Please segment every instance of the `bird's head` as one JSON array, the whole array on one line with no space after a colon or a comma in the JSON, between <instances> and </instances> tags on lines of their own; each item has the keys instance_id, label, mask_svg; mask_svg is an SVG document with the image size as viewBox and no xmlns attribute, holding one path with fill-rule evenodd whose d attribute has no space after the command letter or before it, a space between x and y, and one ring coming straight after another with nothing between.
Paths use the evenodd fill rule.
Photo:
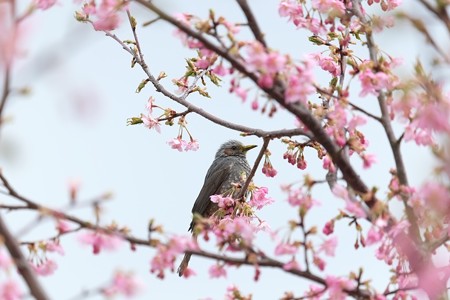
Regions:
<instances>
[{"instance_id":1,"label":"bird's head","mask_svg":"<svg viewBox=\"0 0 450 300\"><path fill-rule=\"evenodd\" d=\"M216 154L216 159L217 157L234 156L241 156L245 157L247 151L256 147L258 146L254 145L244 145L240 142L236 140L230 140L221 145L219 149Z\"/></svg>"}]
</instances>

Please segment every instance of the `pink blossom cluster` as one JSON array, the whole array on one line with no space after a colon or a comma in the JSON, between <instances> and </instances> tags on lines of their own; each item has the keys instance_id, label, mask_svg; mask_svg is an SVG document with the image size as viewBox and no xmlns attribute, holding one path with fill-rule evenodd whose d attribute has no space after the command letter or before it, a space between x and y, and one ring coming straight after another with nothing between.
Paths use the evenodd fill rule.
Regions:
<instances>
[{"instance_id":1,"label":"pink blossom cluster","mask_svg":"<svg viewBox=\"0 0 450 300\"><path fill-rule=\"evenodd\" d=\"M197 250L198 246L196 242L190 237L176 236L172 236L167 243L159 243L156 247L156 253L150 262L150 273L156 273L157 277L164 280L165 275L165 271L168 269L174 272L174 264L176 259L180 254L184 254L188 250ZM187 273L185 272L184 276L193 275L193 271L187 268Z\"/></svg>"},{"instance_id":2,"label":"pink blossom cluster","mask_svg":"<svg viewBox=\"0 0 450 300\"><path fill-rule=\"evenodd\" d=\"M326 56L321 53L315 53L317 54L312 54L311 56L314 60L318 62L319 66L324 70L329 72L333 77L337 77L342 74L341 73L341 68L338 59L339 58L334 55L330 54L330 56Z\"/></svg>"},{"instance_id":3,"label":"pink blossom cluster","mask_svg":"<svg viewBox=\"0 0 450 300\"><path fill-rule=\"evenodd\" d=\"M144 125L145 126L150 129L155 129L159 134L161 131L160 125L159 123L159 119L152 116L153 110L155 107L159 107L155 104L155 100L154 97L150 96L149 98L146 106L147 112L144 116L144 114L141 115L141 119Z\"/></svg>"},{"instance_id":4,"label":"pink blossom cluster","mask_svg":"<svg viewBox=\"0 0 450 300\"><path fill-rule=\"evenodd\" d=\"M219 206L218 207L224 210L224 212L228 213L232 212L235 205L235 198L234 200L231 196L215 195L211 195L210 198L211 202L215 203Z\"/></svg>"},{"instance_id":5,"label":"pink blossom cluster","mask_svg":"<svg viewBox=\"0 0 450 300\"><path fill-rule=\"evenodd\" d=\"M57 0L35 0L35 4L37 8L42 10L46 10L50 8L56 4L57 2Z\"/></svg>"},{"instance_id":6,"label":"pink blossom cluster","mask_svg":"<svg viewBox=\"0 0 450 300\"><path fill-rule=\"evenodd\" d=\"M91 20L95 30L100 31L110 31L116 29L120 25L121 19L120 14L128 8L129 0L87 0L83 5L81 11L77 12L77 20L84 21Z\"/></svg>"},{"instance_id":7,"label":"pink blossom cluster","mask_svg":"<svg viewBox=\"0 0 450 300\"><path fill-rule=\"evenodd\" d=\"M397 87L399 81L396 76L382 71L378 71L374 72L372 68L368 67L364 67L364 63L362 69L358 76L361 83L362 91L361 89L360 95L361 97L371 94L377 96L379 95L380 91L384 90L388 90L390 91ZM365 64L370 64L370 62L366 62Z\"/></svg>"},{"instance_id":8,"label":"pink blossom cluster","mask_svg":"<svg viewBox=\"0 0 450 300\"><path fill-rule=\"evenodd\" d=\"M83 244L91 246L93 250L93 254L99 254L103 250L107 250L111 251L115 250L122 244L122 240L119 236L112 234L108 234L97 231L87 230L78 236L79 241Z\"/></svg>"},{"instance_id":9,"label":"pink blossom cluster","mask_svg":"<svg viewBox=\"0 0 450 300\"><path fill-rule=\"evenodd\" d=\"M212 228L212 230L217 241L217 245L221 248L225 247L226 251L242 251L242 244L246 247L251 247L256 236L256 232L258 232L261 228L256 225L252 222L253 218L245 216L226 216L221 219L217 225Z\"/></svg>"},{"instance_id":10,"label":"pink blossom cluster","mask_svg":"<svg viewBox=\"0 0 450 300\"><path fill-rule=\"evenodd\" d=\"M286 159L290 164L295 165L301 170L305 170L307 166L307 163L305 159L303 151L303 147L297 148L295 148L289 147L287 151L283 154L283 159Z\"/></svg>"},{"instance_id":11,"label":"pink blossom cluster","mask_svg":"<svg viewBox=\"0 0 450 300\"><path fill-rule=\"evenodd\" d=\"M278 12L281 17L287 17L289 22L291 22L298 28L305 28L312 32L312 33L316 35L323 34L327 31L322 21L318 18L313 17L310 13L304 13L304 4L298 1L294 0L284 0L280 2Z\"/></svg>"},{"instance_id":12,"label":"pink blossom cluster","mask_svg":"<svg viewBox=\"0 0 450 300\"><path fill-rule=\"evenodd\" d=\"M23 292L21 290L20 286L17 281L11 278L9 278L4 281L0 283L0 299L7 300L21 300L25 296Z\"/></svg>"},{"instance_id":13,"label":"pink blossom cluster","mask_svg":"<svg viewBox=\"0 0 450 300\"><path fill-rule=\"evenodd\" d=\"M180 151L178 152L187 151L197 151L199 148L199 144L197 140L193 139L192 139L188 142L184 140L180 137L177 137L167 142L169 146L173 149Z\"/></svg>"},{"instance_id":14,"label":"pink blossom cluster","mask_svg":"<svg viewBox=\"0 0 450 300\"><path fill-rule=\"evenodd\" d=\"M448 224L450 213L450 191L447 184L440 182L433 182L429 181L424 183L418 188L415 193L412 193L408 202L414 210L418 220L417 221L425 228L427 228L432 231L432 236L427 237L430 239L436 239L444 236L450 232L450 227Z\"/></svg>"},{"instance_id":15,"label":"pink blossom cluster","mask_svg":"<svg viewBox=\"0 0 450 300\"><path fill-rule=\"evenodd\" d=\"M433 92L436 96L431 98L427 93L423 93L407 92L403 97L393 100L390 106L391 110L391 118L397 117L401 122L406 123L406 127L404 135L405 142L413 140L417 145L430 145L434 144L433 133L439 133L446 134L450 133L450 121L448 117L450 113L450 94L444 95L440 87L438 85Z\"/></svg>"},{"instance_id":16,"label":"pink blossom cluster","mask_svg":"<svg viewBox=\"0 0 450 300\"><path fill-rule=\"evenodd\" d=\"M101 293L105 296L109 298L116 297L122 295L129 298L137 295L140 293L144 286L143 282L134 274L132 273L120 271L116 271L111 281L108 285L101 289Z\"/></svg>"},{"instance_id":17,"label":"pink blossom cluster","mask_svg":"<svg viewBox=\"0 0 450 300\"><path fill-rule=\"evenodd\" d=\"M367 0L367 2L370 6L371 5L374 3L379 3L381 7L384 11L387 11L392 10L399 6L402 2L402 0Z\"/></svg>"},{"instance_id":18,"label":"pink blossom cluster","mask_svg":"<svg viewBox=\"0 0 450 300\"><path fill-rule=\"evenodd\" d=\"M247 54L245 62L247 68L249 72L258 72L259 74L258 85L263 88L271 88L278 73L285 69L288 58L286 55L282 55L275 51L270 51L267 49L260 43L256 41L250 42L246 45Z\"/></svg>"},{"instance_id":19,"label":"pink blossom cluster","mask_svg":"<svg viewBox=\"0 0 450 300\"><path fill-rule=\"evenodd\" d=\"M219 278L223 277L226 278L227 274L226 268L225 268L223 264L216 263L209 268L209 274L210 278Z\"/></svg>"},{"instance_id":20,"label":"pink blossom cluster","mask_svg":"<svg viewBox=\"0 0 450 300\"><path fill-rule=\"evenodd\" d=\"M355 198L351 196L348 190L344 187L338 184L335 184L332 190L333 194L339 198L343 199L344 200L346 205L345 208L346 212L358 218L365 218L367 215L361 203Z\"/></svg>"},{"instance_id":21,"label":"pink blossom cluster","mask_svg":"<svg viewBox=\"0 0 450 300\"><path fill-rule=\"evenodd\" d=\"M347 299L347 293L344 291L353 289L356 287L356 283L352 280L347 278L328 275L325 279L327 287L327 291L329 295L330 299L339 300L343 300Z\"/></svg>"},{"instance_id":22,"label":"pink blossom cluster","mask_svg":"<svg viewBox=\"0 0 450 300\"><path fill-rule=\"evenodd\" d=\"M320 202L314 199L311 194L309 190L306 191L302 190L306 187L304 185L300 188L299 188L293 185L282 186L283 191L288 193L288 197L287 200L288 202L291 206L300 208L304 213L307 213L312 207L320 205Z\"/></svg>"},{"instance_id":23,"label":"pink blossom cluster","mask_svg":"<svg viewBox=\"0 0 450 300\"><path fill-rule=\"evenodd\" d=\"M268 197L268 188L266 187L261 187L259 188L255 188L251 193L251 197L248 203L251 206L259 210L260 209L274 202L274 198Z\"/></svg>"},{"instance_id":24,"label":"pink blossom cluster","mask_svg":"<svg viewBox=\"0 0 450 300\"><path fill-rule=\"evenodd\" d=\"M301 103L306 105L308 101L308 97L316 91L314 83L313 68L315 63L312 59L307 57L302 63L296 64L291 67L286 69L286 73L284 75L286 76L286 80L285 99L286 103Z\"/></svg>"},{"instance_id":25,"label":"pink blossom cluster","mask_svg":"<svg viewBox=\"0 0 450 300\"><path fill-rule=\"evenodd\" d=\"M36 273L42 276L46 276L51 275L55 272L58 266L55 260L48 257L47 253L55 252L61 255L64 255L64 251L58 240L50 240L48 241L43 241L33 244L29 245L30 255L29 259L31 266Z\"/></svg>"},{"instance_id":26,"label":"pink blossom cluster","mask_svg":"<svg viewBox=\"0 0 450 300\"><path fill-rule=\"evenodd\" d=\"M11 300L19 300L23 298L24 294L21 289L19 284L13 277L7 276L9 277L0 281L0 299ZM4 251L0 251L0 272L7 274L12 274L11 269L15 267L13 262L9 255L7 255Z\"/></svg>"}]
</instances>

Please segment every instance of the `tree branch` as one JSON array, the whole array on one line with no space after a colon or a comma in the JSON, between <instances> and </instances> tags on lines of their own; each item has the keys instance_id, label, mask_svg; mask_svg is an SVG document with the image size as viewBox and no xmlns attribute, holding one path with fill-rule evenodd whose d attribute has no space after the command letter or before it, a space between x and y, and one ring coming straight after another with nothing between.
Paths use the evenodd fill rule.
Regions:
<instances>
[{"instance_id":1,"label":"tree branch","mask_svg":"<svg viewBox=\"0 0 450 300\"><path fill-rule=\"evenodd\" d=\"M325 131L322 126L320 121L316 119L304 105L296 103L292 104L285 103L284 96L284 88L277 86L270 88L260 88L294 115L298 117L308 128L314 136L314 140L317 140L325 148L335 164L341 171L345 180L357 193L365 194L369 192L368 188L351 165L347 157L342 152L338 146ZM258 76L245 68L244 64L234 57L225 49L221 48L210 41L202 34L191 29L178 21L158 8L153 2L142 0L134 0L150 10L157 14L160 18L173 25L188 35L200 41L205 47L221 56L229 62L233 67L251 80L257 85ZM378 200L374 197L364 202L372 209ZM158 91L161 91L161 86L159 83L155 86ZM178 101L168 96L170 98L178 102ZM185 104L191 105L189 102Z\"/></svg>"},{"instance_id":2,"label":"tree branch","mask_svg":"<svg viewBox=\"0 0 450 300\"><path fill-rule=\"evenodd\" d=\"M379 92L378 101L381 112L381 123L384 129L390 145L394 158L398 177L401 185L409 186L405 167L400 149L400 144L396 142L399 140L395 136L389 116L389 114L385 99L385 93ZM411 237L417 246L422 246L422 241L418 224L417 225L416 217L412 208L407 202L408 198L404 195L403 201L407 217L410 224ZM372 34L369 30L366 34L367 46L371 61L378 65L378 51ZM353 12L363 23L367 24L368 21L362 11L359 0L352 0L353 8Z\"/></svg>"},{"instance_id":3,"label":"tree branch","mask_svg":"<svg viewBox=\"0 0 450 300\"><path fill-rule=\"evenodd\" d=\"M40 300L45 300L50 299L46 294L44 290L38 281L35 274L31 268L28 262L21 251L19 246L13 235L10 232L7 226L4 222L3 218L0 214L0 236L5 245L14 261L19 273L25 281L29 289L31 294L35 299Z\"/></svg>"},{"instance_id":4,"label":"tree branch","mask_svg":"<svg viewBox=\"0 0 450 300\"><path fill-rule=\"evenodd\" d=\"M249 26L256 40L260 42L264 47L267 47L267 45L264 38L264 35L260 29L260 28L252 11L248 4L247 0L236 0L241 9L246 17Z\"/></svg>"}]
</instances>

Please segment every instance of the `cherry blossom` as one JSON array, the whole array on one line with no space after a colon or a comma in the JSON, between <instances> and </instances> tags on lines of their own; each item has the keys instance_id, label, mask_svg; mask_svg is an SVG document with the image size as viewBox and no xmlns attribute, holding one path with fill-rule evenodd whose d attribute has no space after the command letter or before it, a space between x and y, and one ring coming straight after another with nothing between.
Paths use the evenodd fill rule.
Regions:
<instances>
[{"instance_id":1,"label":"cherry blossom","mask_svg":"<svg viewBox=\"0 0 450 300\"><path fill-rule=\"evenodd\" d=\"M260 187L262 188L258 188L253 191L252 190L252 195L250 200L249 203L251 206L256 207L256 209L260 209L267 205L268 205L274 202L274 199L271 198L267 196L268 192L268 188L264 187Z\"/></svg>"},{"instance_id":2,"label":"cherry blossom","mask_svg":"<svg viewBox=\"0 0 450 300\"><path fill-rule=\"evenodd\" d=\"M22 292L19 285L15 280L11 279L8 279L0 283L0 299L7 300L18 300L23 299L24 294Z\"/></svg>"},{"instance_id":3,"label":"cherry blossom","mask_svg":"<svg viewBox=\"0 0 450 300\"><path fill-rule=\"evenodd\" d=\"M53 274L57 268L57 265L55 261L51 259L43 259L45 260L41 260L34 262L36 263L31 263L31 265L35 272L40 275L44 276L48 276Z\"/></svg>"},{"instance_id":4,"label":"cherry blossom","mask_svg":"<svg viewBox=\"0 0 450 300\"><path fill-rule=\"evenodd\" d=\"M132 273L128 273L121 271L116 271L110 283L106 287L102 288L101 292L107 297L111 297L121 295L128 297L133 297L140 293L144 285L142 281Z\"/></svg>"},{"instance_id":5,"label":"cherry blossom","mask_svg":"<svg viewBox=\"0 0 450 300\"><path fill-rule=\"evenodd\" d=\"M45 10L50 8L57 3L57 0L35 0L36 2L36 7L39 9Z\"/></svg>"},{"instance_id":6,"label":"cherry blossom","mask_svg":"<svg viewBox=\"0 0 450 300\"><path fill-rule=\"evenodd\" d=\"M82 244L91 245L93 248L93 254L99 254L103 250L111 250L109 251L115 250L119 247L122 241L118 236L112 235L94 231L85 231L79 235L79 240Z\"/></svg>"},{"instance_id":7,"label":"cherry blossom","mask_svg":"<svg viewBox=\"0 0 450 300\"><path fill-rule=\"evenodd\" d=\"M227 273L226 270L223 265L215 264L209 268L209 274L210 278L218 278L222 277L226 278L227 277Z\"/></svg>"}]
</instances>

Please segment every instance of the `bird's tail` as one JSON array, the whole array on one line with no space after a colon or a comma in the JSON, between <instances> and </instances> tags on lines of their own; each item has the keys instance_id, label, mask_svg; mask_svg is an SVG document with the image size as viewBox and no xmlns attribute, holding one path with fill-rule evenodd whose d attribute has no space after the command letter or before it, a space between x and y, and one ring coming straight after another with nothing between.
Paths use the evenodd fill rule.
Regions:
<instances>
[{"instance_id":1,"label":"bird's tail","mask_svg":"<svg viewBox=\"0 0 450 300\"><path fill-rule=\"evenodd\" d=\"M179 276L182 277L185 271L188 266L190 258L191 258L191 254L190 253L186 253L182 261L179 266L177 271Z\"/></svg>"}]
</instances>

